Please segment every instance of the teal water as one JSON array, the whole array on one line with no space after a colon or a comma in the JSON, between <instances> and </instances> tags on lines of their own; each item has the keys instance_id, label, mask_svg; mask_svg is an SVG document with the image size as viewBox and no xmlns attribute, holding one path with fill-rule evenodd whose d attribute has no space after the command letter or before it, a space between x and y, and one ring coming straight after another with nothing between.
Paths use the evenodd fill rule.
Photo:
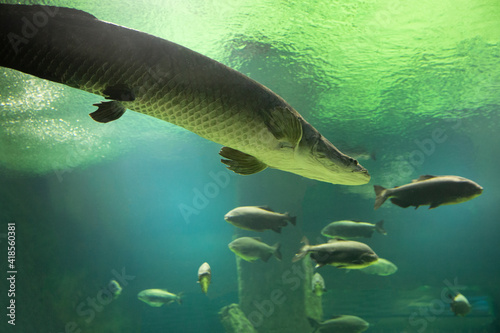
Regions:
<instances>
[{"instance_id":1,"label":"teal water","mask_svg":"<svg viewBox=\"0 0 500 333\"><path fill-rule=\"evenodd\" d=\"M497 1L408 1L403 4L395 1L262 1L220 2L192 0L183 2L171 1L70 1L22 1L69 6L90 12L99 18L150 33L194 49L251 76L282 96L339 149L357 158L369 170L373 180L364 186L343 186L321 183L271 169L246 178L226 171L217 154L221 146L164 122L128 111L120 120L105 125L96 123L87 115L102 98L0 67L0 237L5 258L7 222L16 221L17 274L17 327L2 322L1 332L159 332L224 332L217 313L224 306L238 302L238 278L234 254L227 247L237 230L222 219L229 210L242 205L266 205L298 216L298 226L286 228L281 235L261 235L268 242L304 235L319 243L319 231L332 220L356 219L374 223L384 218L388 236L376 234L366 242L382 257L389 259L399 267L397 274L383 277L325 267L320 269L329 291L322 297L324 320L335 314L359 315L373 325L367 332L499 332L500 227L498 223L500 122L500 6ZM405 184L423 174L458 175L474 180L485 188L483 195L469 202L430 210L426 207L402 209L388 202L374 212L374 183L389 187ZM457 281L474 308L468 316L455 318L440 295L449 282ZM137 292L150 288L165 288L174 293L184 292L184 304L152 308L137 299ZM129 276L120 298L93 308L91 301L108 281L123 271ZM198 267L207 260L214 276L207 296L202 294L196 282ZM1 293L0 305L7 306L8 297ZM285 261L293 257L294 250L284 253Z\"/></svg>"}]
</instances>

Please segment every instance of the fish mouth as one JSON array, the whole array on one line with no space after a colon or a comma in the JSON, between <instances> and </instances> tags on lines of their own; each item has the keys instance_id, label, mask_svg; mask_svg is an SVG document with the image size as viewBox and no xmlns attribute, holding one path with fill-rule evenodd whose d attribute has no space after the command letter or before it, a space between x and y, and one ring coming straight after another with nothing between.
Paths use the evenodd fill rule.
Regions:
<instances>
[{"instance_id":1,"label":"fish mouth","mask_svg":"<svg viewBox=\"0 0 500 333\"><path fill-rule=\"evenodd\" d=\"M337 185L353 185L351 186L360 185L365 185L370 181L371 177L367 170L362 171L352 171L348 173L339 173L324 175L316 174L305 176L308 178L314 179L320 181Z\"/></svg>"},{"instance_id":2,"label":"fish mouth","mask_svg":"<svg viewBox=\"0 0 500 333\"><path fill-rule=\"evenodd\" d=\"M334 184L345 185L362 185L366 184L370 181L371 177L368 171L364 167L358 166L361 167L357 170L352 170L346 173L346 172L337 173L335 176L322 179L322 181L327 182Z\"/></svg>"},{"instance_id":3,"label":"fish mouth","mask_svg":"<svg viewBox=\"0 0 500 333\"><path fill-rule=\"evenodd\" d=\"M291 171L295 173L306 177L312 179L328 183L342 185L362 185L366 184L370 181L371 177L367 169L366 169L356 162L356 164L350 163L345 163L337 161L313 156L306 167L295 168Z\"/></svg>"},{"instance_id":4,"label":"fish mouth","mask_svg":"<svg viewBox=\"0 0 500 333\"><path fill-rule=\"evenodd\" d=\"M319 137L313 146L308 152L311 165L310 167L316 171L310 178L334 184L347 185L363 185L369 182L371 178L367 170L356 160L340 152L333 144L323 137Z\"/></svg>"}]
</instances>

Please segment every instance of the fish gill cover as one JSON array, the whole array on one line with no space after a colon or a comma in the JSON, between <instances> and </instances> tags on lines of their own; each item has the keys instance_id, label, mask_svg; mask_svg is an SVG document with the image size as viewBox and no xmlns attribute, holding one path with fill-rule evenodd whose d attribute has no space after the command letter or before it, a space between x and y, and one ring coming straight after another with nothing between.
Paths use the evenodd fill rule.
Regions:
<instances>
[{"instance_id":1,"label":"fish gill cover","mask_svg":"<svg viewBox=\"0 0 500 333\"><path fill-rule=\"evenodd\" d=\"M267 86L283 97L342 151L361 145L367 150L386 157L381 168L389 171L374 176L393 185L399 182L390 172L407 163L409 150L402 145L429 134L425 130L429 124L452 129L477 141L481 140L472 136L478 126L491 127L498 118L500 73L498 67L500 60L500 9L496 1L406 1L263 1L156 1L143 2L127 1L92 2L84 1L21 1L25 3L66 6L84 10L101 19L153 34L198 51L246 74ZM96 109L91 105L100 101L100 97L2 68L0 91L0 167L14 170L41 173L61 169L87 166L162 139L169 143L164 152L170 158L180 154L180 146L191 143L195 135L163 122L130 112L112 124L97 124L86 115ZM347 190L368 192L367 187Z\"/></svg>"}]
</instances>

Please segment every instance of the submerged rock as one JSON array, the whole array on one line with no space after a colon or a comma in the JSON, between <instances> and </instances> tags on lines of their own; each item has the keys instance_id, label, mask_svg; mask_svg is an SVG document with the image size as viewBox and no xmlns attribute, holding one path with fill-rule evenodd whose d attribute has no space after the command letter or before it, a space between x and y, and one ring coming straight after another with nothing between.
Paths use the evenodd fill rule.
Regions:
<instances>
[{"instance_id":1,"label":"submerged rock","mask_svg":"<svg viewBox=\"0 0 500 333\"><path fill-rule=\"evenodd\" d=\"M257 333L253 326L240 308L238 304L233 303L233 304L223 307L219 313L220 319L227 333Z\"/></svg>"}]
</instances>

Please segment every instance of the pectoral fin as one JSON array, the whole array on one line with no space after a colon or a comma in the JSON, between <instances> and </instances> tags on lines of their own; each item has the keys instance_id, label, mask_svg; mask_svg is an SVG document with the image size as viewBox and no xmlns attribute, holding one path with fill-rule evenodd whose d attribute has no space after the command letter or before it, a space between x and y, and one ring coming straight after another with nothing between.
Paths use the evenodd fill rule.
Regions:
<instances>
[{"instance_id":1,"label":"pectoral fin","mask_svg":"<svg viewBox=\"0 0 500 333\"><path fill-rule=\"evenodd\" d=\"M429 209L432 209L437 207L441 205L441 203L439 202L434 202L430 205Z\"/></svg>"},{"instance_id":2,"label":"pectoral fin","mask_svg":"<svg viewBox=\"0 0 500 333\"><path fill-rule=\"evenodd\" d=\"M116 84L118 85L110 86L106 87L106 89L102 91L105 95L106 99L110 99L118 101L134 101L135 99L135 95L133 91L128 86L121 84Z\"/></svg>"},{"instance_id":3,"label":"pectoral fin","mask_svg":"<svg viewBox=\"0 0 500 333\"><path fill-rule=\"evenodd\" d=\"M281 233L281 227L273 227L272 230L278 233Z\"/></svg>"},{"instance_id":4,"label":"pectoral fin","mask_svg":"<svg viewBox=\"0 0 500 333\"><path fill-rule=\"evenodd\" d=\"M105 102L97 103L92 105L99 107L98 109L90 114L90 117L96 121L102 123L106 123L118 119L125 113L126 109L120 102L116 101L107 101Z\"/></svg>"},{"instance_id":5,"label":"pectoral fin","mask_svg":"<svg viewBox=\"0 0 500 333\"><path fill-rule=\"evenodd\" d=\"M406 208L410 206L410 204L401 200L397 198L390 198L390 201L394 204L403 208Z\"/></svg>"},{"instance_id":6,"label":"pectoral fin","mask_svg":"<svg viewBox=\"0 0 500 333\"><path fill-rule=\"evenodd\" d=\"M285 107L278 107L264 114L265 123L270 131L280 143L280 148L286 147L293 148L296 146L301 139L302 135L302 126L297 116L289 109Z\"/></svg>"},{"instance_id":7,"label":"pectoral fin","mask_svg":"<svg viewBox=\"0 0 500 333\"><path fill-rule=\"evenodd\" d=\"M219 154L226 159L221 159L221 162L227 165L229 169L239 174L246 175L257 173L267 168L267 165L263 163L256 158L250 155L234 149L228 147L224 147L220 150Z\"/></svg>"}]
</instances>

